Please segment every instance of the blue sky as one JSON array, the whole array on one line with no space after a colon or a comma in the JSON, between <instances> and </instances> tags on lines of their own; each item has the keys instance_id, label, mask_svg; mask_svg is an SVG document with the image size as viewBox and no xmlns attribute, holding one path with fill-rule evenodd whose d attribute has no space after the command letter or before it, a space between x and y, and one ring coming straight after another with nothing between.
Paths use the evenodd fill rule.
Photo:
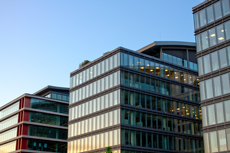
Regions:
<instances>
[{"instance_id":1,"label":"blue sky","mask_svg":"<svg viewBox=\"0 0 230 153\"><path fill-rule=\"evenodd\" d=\"M1 96L0 107L25 93L33 93L48 85L69 87L69 77L71 72L78 68L79 63L85 60L93 60L99 57L104 53L112 50L120 46L133 50L137 50L155 41L186 41L195 42L194 33L192 7L204 0L70 0L66 1L62 0L39 0L35 1L27 0L0 0L0 7L0 90Z\"/></svg>"}]
</instances>

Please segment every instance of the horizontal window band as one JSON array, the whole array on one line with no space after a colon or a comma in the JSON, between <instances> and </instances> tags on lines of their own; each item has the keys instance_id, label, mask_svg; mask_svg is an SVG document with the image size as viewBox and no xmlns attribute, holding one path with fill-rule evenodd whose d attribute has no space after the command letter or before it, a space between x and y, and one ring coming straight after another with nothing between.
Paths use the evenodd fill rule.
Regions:
<instances>
[{"instance_id":1,"label":"horizontal window band","mask_svg":"<svg viewBox=\"0 0 230 153\"><path fill-rule=\"evenodd\" d=\"M118 125L115 125L104 128L90 132L79 135L72 137L68 138L68 142L73 141L71 140L76 140L87 137L92 136L106 132L113 131L114 130L121 129L121 124L116 124Z\"/></svg>"},{"instance_id":2,"label":"horizontal window band","mask_svg":"<svg viewBox=\"0 0 230 153\"><path fill-rule=\"evenodd\" d=\"M120 70L120 66L119 66L115 68L113 68L113 69L106 72L98 76L83 83L70 89L70 92L72 92L85 86L90 84L91 83L95 82L107 76L109 76L109 75L114 73Z\"/></svg>"}]
</instances>

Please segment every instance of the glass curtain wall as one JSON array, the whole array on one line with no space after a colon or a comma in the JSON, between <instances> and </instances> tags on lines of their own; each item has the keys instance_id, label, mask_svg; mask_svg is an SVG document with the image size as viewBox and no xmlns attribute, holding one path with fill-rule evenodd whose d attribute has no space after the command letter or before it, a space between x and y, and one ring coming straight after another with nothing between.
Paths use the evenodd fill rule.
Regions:
<instances>
[{"instance_id":1,"label":"glass curtain wall","mask_svg":"<svg viewBox=\"0 0 230 153\"><path fill-rule=\"evenodd\" d=\"M19 102L20 101L16 102L13 104L7 107L0 111L0 119L18 110L19 110Z\"/></svg>"},{"instance_id":2,"label":"glass curtain wall","mask_svg":"<svg viewBox=\"0 0 230 153\"><path fill-rule=\"evenodd\" d=\"M202 136L201 130L202 126L201 122L193 122L196 120L190 120L184 119L186 120L174 118L164 116L160 116L155 114L151 114L143 113L135 111L124 109L122 109L121 116L121 123L124 124L135 126L148 128L160 130L175 132L187 134Z\"/></svg>"},{"instance_id":3,"label":"glass curtain wall","mask_svg":"<svg viewBox=\"0 0 230 153\"><path fill-rule=\"evenodd\" d=\"M230 39L230 21L226 21L226 22L208 30L200 34L196 35L197 51L198 52L202 50L204 50L215 45Z\"/></svg>"},{"instance_id":4,"label":"glass curtain wall","mask_svg":"<svg viewBox=\"0 0 230 153\"><path fill-rule=\"evenodd\" d=\"M0 131L4 129L9 127L18 123L18 114L13 116L9 118L7 118L7 119L0 122Z\"/></svg>"},{"instance_id":5,"label":"glass curtain wall","mask_svg":"<svg viewBox=\"0 0 230 153\"><path fill-rule=\"evenodd\" d=\"M7 153L12 152L16 150L16 141L14 141L1 145L0 146L0 152L3 153Z\"/></svg>"},{"instance_id":6,"label":"glass curtain wall","mask_svg":"<svg viewBox=\"0 0 230 153\"><path fill-rule=\"evenodd\" d=\"M14 128L1 133L0 136L0 143L13 138L17 137L17 127Z\"/></svg>"},{"instance_id":7,"label":"glass curtain wall","mask_svg":"<svg viewBox=\"0 0 230 153\"><path fill-rule=\"evenodd\" d=\"M199 86L198 79L196 74L192 74L185 71L182 71L166 65L157 63L156 61L152 61L144 59L132 55L124 54L126 53L121 53L121 65L129 68L147 73L152 75L156 75L160 77L162 77L184 83L196 86ZM177 59L171 61L174 63L177 63ZM194 66L197 67L197 65Z\"/></svg>"},{"instance_id":8,"label":"glass curtain wall","mask_svg":"<svg viewBox=\"0 0 230 153\"><path fill-rule=\"evenodd\" d=\"M120 53L118 53L108 58L103 61L102 61L87 69L71 77L70 88L72 88L81 84L102 74L110 70L119 66L120 66Z\"/></svg>"},{"instance_id":9,"label":"glass curtain wall","mask_svg":"<svg viewBox=\"0 0 230 153\"><path fill-rule=\"evenodd\" d=\"M228 0L220 0L220 1L215 3L204 9L194 14L194 23L195 29L197 29L206 25L213 22L214 21L219 19L223 16L230 14L230 1Z\"/></svg>"},{"instance_id":10,"label":"glass curtain wall","mask_svg":"<svg viewBox=\"0 0 230 153\"><path fill-rule=\"evenodd\" d=\"M31 102L30 107L36 109L48 111L60 113L68 114L68 105L66 104L59 103L45 100L41 99L39 99L31 98Z\"/></svg>"},{"instance_id":11,"label":"glass curtain wall","mask_svg":"<svg viewBox=\"0 0 230 153\"><path fill-rule=\"evenodd\" d=\"M89 114L94 113L112 106L114 106L120 103L120 90L117 90L110 93L106 94L102 96L89 101L71 108L69 109L70 113L69 117L69 121L82 117Z\"/></svg>"},{"instance_id":12,"label":"glass curtain wall","mask_svg":"<svg viewBox=\"0 0 230 153\"><path fill-rule=\"evenodd\" d=\"M229 74L230 73L227 73L220 76L215 77L201 82L200 90L202 97L201 95L201 100L209 99L218 96L223 95L229 93L230 93L229 75Z\"/></svg>"},{"instance_id":13,"label":"glass curtain wall","mask_svg":"<svg viewBox=\"0 0 230 153\"><path fill-rule=\"evenodd\" d=\"M126 90L122 90L121 95L121 104L124 104L133 106L141 108L145 108L153 110L160 111L166 113L176 114L182 116L190 117L196 119L202 119L202 115L200 107L197 105L192 105L179 102L162 98L138 93Z\"/></svg>"},{"instance_id":14,"label":"glass curtain wall","mask_svg":"<svg viewBox=\"0 0 230 153\"><path fill-rule=\"evenodd\" d=\"M187 138L183 138L179 136L173 136L163 135L155 133L142 132L130 130L122 129L121 133L125 136L121 138L121 144L125 145L129 145L134 146L143 147L151 149L151 148L162 149L172 150L177 151L194 152L203 152L203 141L201 140L194 139L189 137Z\"/></svg>"},{"instance_id":15,"label":"glass curtain wall","mask_svg":"<svg viewBox=\"0 0 230 153\"><path fill-rule=\"evenodd\" d=\"M121 71L121 84L124 85L136 88L143 90L159 93L165 95L172 96L178 98L195 102L199 102L200 98L199 97L199 91L178 85L170 83L163 81L157 80L152 78L146 77L131 73L123 71ZM192 76L190 76L189 79L192 79ZM175 72L176 75L179 72ZM179 74L177 78L179 79Z\"/></svg>"}]
</instances>

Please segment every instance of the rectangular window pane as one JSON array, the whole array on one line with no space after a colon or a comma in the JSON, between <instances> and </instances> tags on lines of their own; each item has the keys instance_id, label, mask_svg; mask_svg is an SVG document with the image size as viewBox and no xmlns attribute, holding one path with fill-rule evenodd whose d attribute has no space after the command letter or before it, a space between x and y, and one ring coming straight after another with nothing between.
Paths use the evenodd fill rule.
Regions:
<instances>
[{"instance_id":1,"label":"rectangular window pane","mask_svg":"<svg viewBox=\"0 0 230 153\"><path fill-rule=\"evenodd\" d=\"M200 35L199 33L196 37L196 40L197 52L201 51L201 46L200 39Z\"/></svg>"},{"instance_id":2,"label":"rectangular window pane","mask_svg":"<svg viewBox=\"0 0 230 153\"><path fill-rule=\"evenodd\" d=\"M206 106L202 107L202 123L204 127L208 125L207 122L207 115Z\"/></svg>"},{"instance_id":3,"label":"rectangular window pane","mask_svg":"<svg viewBox=\"0 0 230 153\"><path fill-rule=\"evenodd\" d=\"M220 76L214 78L213 79L214 87L213 85L214 89L214 95L217 96L221 95L221 87Z\"/></svg>"},{"instance_id":4,"label":"rectangular window pane","mask_svg":"<svg viewBox=\"0 0 230 153\"><path fill-rule=\"evenodd\" d=\"M198 12L194 14L194 23L195 29L199 28L199 16Z\"/></svg>"},{"instance_id":5,"label":"rectangular window pane","mask_svg":"<svg viewBox=\"0 0 230 153\"><path fill-rule=\"evenodd\" d=\"M230 100L228 100L224 102L224 108L225 112L224 110L225 114L225 117L226 121L230 121L230 108L229 110L230 106ZM229 142L230 145L230 139L228 140ZM229 132L229 134L230 134L230 133ZM230 147L230 146L229 145L229 147Z\"/></svg>"},{"instance_id":6,"label":"rectangular window pane","mask_svg":"<svg viewBox=\"0 0 230 153\"><path fill-rule=\"evenodd\" d=\"M229 78L228 74L225 74L221 76L222 86L222 90L223 94L229 93L230 91L230 90L229 86L230 88L229 83Z\"/></svg>"},{"instance_id":7,"label":"rectangular window pane","mask_svg":"<svg viewBox=\"0 0 230 153\"><path fill-rule=\"evenodd\" d=\"M206 95L206 99L212 98L213 96L213 90L212 79L209 79L205 81L205 87Z\"/></svg>"},{"instance_id":8,"label":"rectangular window pane","mask_svg":"<svg viewBox=\"0 0 230 153\"><path fill-rule=\"evenodd\" d=\"M208 30L209 34L210 46L210 47L216 45L217 44L216 41L216 33L215 28L211 28L213 29Z\"/></svg>"},{"instance_id":9,"label":"rectangular window pane","mask_svg":"<svg viewBox=\"0 0 230 153\"><path fill-rule=\"evenodd\" d=\"M210 140L211 152L218 152L218 148L217 141L216 131L208 133L210 134Z\"/></svg>"},{"instance_id":10,"label":"rectangular window pane","mask_svg":"<svg viewBox=\"0 0 230 153\"><path fill-rule=\"evenodd\" d=\"M207 8L207 17L208 23L210 23L214 21L213 7L213 5L212 5L208 7Z\"/></svg>"},{"instance_id":11,"label":"rectangular window pane","mask_svg":"<svg viewBox=\"0 0 230 153\"><path fill-rule=\"evenodd\" d=\"M204 56L203 57L204 70L204 74L211 72L210 62L210 58L209 54Z\"/></svg>"},{"instance_id":12,"label":"rectangular window pane","mask_svg":"<svg viewBox=\"0 0 230 153\"><path fill-rule=\"evenodd\" d=\"M217 33L218 44L219 43L220 43L224 41L225 41L224 30L222 23L221 25L220 25L216 27Z\"/></svg>"},{"instance_id":13,"label":"rectangular window pane","mask_svg":"<svg viewBox=\"0 0 230 153\"><path fill-rule=\"evenodd\" d=\"M201 32L201 42L202 50L203 50L209 47L208 36L207 37L207 32L203 32L202 34Z\"/></svg>"},{"instance_id":14,"label":"rectangular window pane","mask_svg":"<svg viewBox=\"0 0 230 153\"><path fill-rule=\"evenodd\" d=\"M230 13L229 7L230 5L229 4L229 0L222 0L222 4L223 16L224 16Z\"/></svg>"},{"instance_id":15,"label":"rectangular window pane","mask_svg":"<svg viewBox=\"0 0 230 153\"><path fill-rule=\"evenodd\" d=\"M209 144L209 138L208 133L204 133L204 138L203 136L204 140L204 147L205 153L210 153Z\"/></svg>"},{"instance_id":16,"label":"rectangular window pane","mask_svg":"<svg viewBox=\"0 0 230 153\"><path fill-rule=\"evenodd\" d=\"M219 65L218 56L217 52L213 52L212 54L211 52L211 58L212 64L211 62L212 66L212 71L214 71L218 69L219 69ZM207 64L209 63L204 63Z\"/></svg>"},{"instance_id":17,"label":"rectangular window pane","mask_svg":"<svg viewBox=\"0 0 230 153\"><path fill-rule=\"evenodd\" d=\"M206 12L204 8L203 10L199 11L200 27L201 27L205 25L206 25Z\"/></svg>"},{"instance_id":18,"label":"rectangular window pane","mask_svg":"<svg viewBox=\"0 0 230 153\"><path fill-rule=\"evenodd\" d=\"M215 19L216 20L222 17L221 9L220 2L216 2L214 5Z\"/></svg>"},{"instance_id":19,"label":"rectangular window pane","mask_svg":"<svg viewBox=\"0 0 230 153\"><path fill-rule=\"evenodd\" d=\"M219 130L218 133L219 149L219 151L226 151L227 149L226 143L226 139L225 130Z\"/></svg>"},{"instance_id":20,"label":"rectangular window pane","mask_svg":"<svg viewBox=\"0 0 230 153\"><path fill-rule=\"evenodd\" d=\"M223 103L222 102L220 103L215 104L216 110L217 123L221 123L224 122L224 118L223 109Z\"/></svg>"},{"instance_id":21,"label":"rectangular window pane","mask_svg":"<svg viewBox=\"0 0 230 153\"><path fill-rule=\"evenodd\" d=\"M227 60L226 49L224 48L218 51L219 53L220 64L220 68L226 67L227 65Z\"/></svg>"},{"instance_id":22,"label":"rectangular window pane","mask_svg":"<svg viewBox=\"0 0 230 153\"><path fill-rule=\"evenodd\" d=\"M203 64L202 57L201 57L199 58L198 59L198 63L199 69L198 67L199 72L199 76L202 75L203 75Z\"/></svg>"},{"instance_id":23,"label":"rectangular window pane","mask_svg":"<svg viewBox=\"0 0 230 153\"><path fill-rule=\"evenodd\" d=\"M210 125L216 124L215 116L215 112L214 103L213 105L209 105L207 106L208 110L208 114L209 124Z\"/></svg>"},{"instance_id":24,"label":"rectangular window pane","mask_svg":"<svg viewBox=\"0 0 230 153\"><path fill-rule=\"evenodd\" d=\"M230 39L230 21L224 23L225 28L225 32L226 40Z\"/></svg>"}]
</instances>

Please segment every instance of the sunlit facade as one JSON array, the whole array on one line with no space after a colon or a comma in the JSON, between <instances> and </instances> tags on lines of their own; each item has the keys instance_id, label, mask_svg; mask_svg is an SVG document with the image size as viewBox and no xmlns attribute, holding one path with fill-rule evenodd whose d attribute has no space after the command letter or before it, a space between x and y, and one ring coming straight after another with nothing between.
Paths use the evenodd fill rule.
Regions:
<instances>
[{"instance_id":1,"label":"sunlit facade","mask_svg":"<svg viewBox=\"0 0 230 153\"><path fill-rule=\"evenodd\" d=\"M230 151L230 106L230 84L229 80L230 76L230 71L229 67L230 63L230 0L207 0L202 3L198 5L193 8L195 31L196 40L197 48L197 55L199 72L200 86L201 106L202 108L203 122L204 143L205 153L209 153L228 152Z\"/></svg>"},{"instance_id":2,"label":"sunlit facade","mask_svg":"<svg viewBox=\"0 0 230 153\"><path fill-rule=\"evenodd\" d=\"M106 147L111 146L114 153L133 153L156 152L161 153L170 152L203 152L202 121L201 123L202 115L200 108L199 82L197 76L197 64L195 56L196 50L195 43L179 42L155 42L137 51L134 51L120 47L82 67L71 73L70 90L69 122L68 143L68 153L87 152L104 152Z\"/></svg>"},{"instance_id":3,"label":"sunlit facade","mask_svg":"<svg viewBox=\"0 0 230 153\"><path fill-rule=\"evenodd\" d=\"M22 153L27 152L33 153L42 152L52 152L67 153L67 144L68 122L69 88L57 87L52 86L48 86L44 88L33 94L25 94L8 103L0 108L0 153L14 153L18 152Z\"/></svg>"}]
</instances>

